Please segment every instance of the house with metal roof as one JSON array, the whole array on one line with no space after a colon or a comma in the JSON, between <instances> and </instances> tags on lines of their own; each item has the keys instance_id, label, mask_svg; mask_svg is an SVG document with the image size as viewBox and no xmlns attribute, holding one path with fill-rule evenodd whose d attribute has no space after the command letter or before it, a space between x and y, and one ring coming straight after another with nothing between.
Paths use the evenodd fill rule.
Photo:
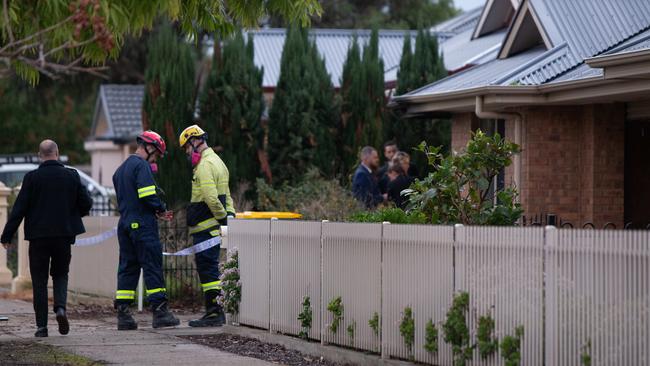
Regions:
<instances>
[{"instance_id":1,"label":"house with metal roof","mask_svg":"<svg viewBox=\"0 0 650 366\"><path fill-rule=\"evenodd\" d=\"M411 115L448 116L452 118L452 148L459 152L477 128L491 133L498 132L522 146L522 153L516 156L513 166L505 170L503 179L495 184L512 183L518 187L522 205L527 215L552 213L575 225L590 222L601 227L609 223L617 226L644 227L650 223L650 162L650 19L650 2L645 0L488 0L469 38L473 43L500 33L504 35L498 46L488 52L482 61L450 76L405 95L394 97L390 105Z\"/></svg>"},{"instance_id":2,"label":"house with metal roof","mask_svg":"<svg viewBox=\"0 0 650 366\"><path fill-rule=\"evenodd\" d=\"M124 85L106 84L100 86L90 135L85 142L84 147L91 157L91 176L103 186L112 186L112 175L119 166L135 149L135 137L142 132L142 106L144 98L144 85Z\"/></svg>"}]
</instances>

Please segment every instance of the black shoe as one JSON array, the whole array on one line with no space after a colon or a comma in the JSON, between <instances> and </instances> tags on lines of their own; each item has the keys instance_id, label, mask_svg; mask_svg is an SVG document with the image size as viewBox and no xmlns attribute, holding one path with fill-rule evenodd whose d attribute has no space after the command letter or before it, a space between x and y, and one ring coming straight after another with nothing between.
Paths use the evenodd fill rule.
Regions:
<instances>
[{"instance_id":1,"label":"black shoe","mask_svg":"<svg viewBox=\"0 0 650 366\"><path fill-rule=\"evenodd\" d=\"M60 334L65 335L69 333L69 323L67 317L66 312L64 308L58 308L56 312L56 319L58 323L58 329Z\"/></svg>"},{"instance_id":2,"label":"black shoe","mask_svg":"<svg viewBox=\"0 0 650 366\"><path fill-rule=\"evenodd\" d=\"M133 317L130 311L128 304L116 304L116 309L118 310L117 317L117 330L135 330L138 328L137 323Z\"/></svg>"},{"instance_id":3,"label":"black shoe","mask_svg":"<svg viewBox=\"0 0 650 366\"><path fill-rule=\"evenodd\" d=\"M178 326L180 323L179 319L178 319L168 310L166 302L163 302L153 310L153 319L152 324L153 328L169 327Z\"/></svg>"},{"instance_id":4,"label":"black shoe","mask_svg":"<svg viewBox=\"0 0 650 366\"><path fill-rule=\"evenodd\" d=\"M223 312L213 313L205 314L202 318L194 320L189 321L188 325L191 327L216 327L223 326L226 321L225 316Z\"/></svg>"},{"instance_id":5,"label":"black shoe","mask_svg":"<svg viewBox=\"0 0 650 366\"><path fill-rule=\"evenodd\" d=\"M38 327L38 328L34 335L36 337L48 337L48 331L47 327Z\"/></svg>"}]
</instances>

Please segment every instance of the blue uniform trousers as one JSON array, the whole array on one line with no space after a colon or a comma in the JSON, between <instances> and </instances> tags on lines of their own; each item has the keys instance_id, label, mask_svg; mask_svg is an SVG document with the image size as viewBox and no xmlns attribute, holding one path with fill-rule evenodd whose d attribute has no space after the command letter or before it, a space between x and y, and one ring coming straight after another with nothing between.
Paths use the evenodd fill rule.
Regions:
<instances>
[{"instance_id":1,"label":"blue uniform trousers","mask_svg":"<svg viewBox=\"0 0 650 366\"><path fill-rule=\"evenodd\" d=\"M137 227L139 228L123 227L118 229L118 238L120 250L119 266L118 271L116 302L121 303L132 303L135 298L135 291L138 283L141 267L142 269L149 303L154 308L167 300L165 285L162 268L162 249L157 228Z\"/></svg>"}]
</instances>

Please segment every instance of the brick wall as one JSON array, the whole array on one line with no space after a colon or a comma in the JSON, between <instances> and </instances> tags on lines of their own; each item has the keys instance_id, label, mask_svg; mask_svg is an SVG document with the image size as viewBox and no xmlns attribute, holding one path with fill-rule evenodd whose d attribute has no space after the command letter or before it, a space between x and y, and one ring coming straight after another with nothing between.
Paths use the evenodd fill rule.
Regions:
<instances>
[{"instance_id":1,"label":"brick wall","mask_svg":"<svg viewBox=\"0 0 650 366\"><path fill-rule=\"evenodd\" d=\"M517 110L525 117L522 124L522 163L520 191L522 205L527 216L549 213L553 213L577 226L585 222L593 222L598 228L611 221L619 228L623 226L624 212L624 131L625 109L621 104L602 105L534 107ZM452 148L458 152L468 142L471 130L477 127L477 120L472 113L454 115L452 130ZM514 121L506 121L506 138L514 141ZM513 168L506 168L506 183L513 183Z\"/></svg>"}]
</instances>

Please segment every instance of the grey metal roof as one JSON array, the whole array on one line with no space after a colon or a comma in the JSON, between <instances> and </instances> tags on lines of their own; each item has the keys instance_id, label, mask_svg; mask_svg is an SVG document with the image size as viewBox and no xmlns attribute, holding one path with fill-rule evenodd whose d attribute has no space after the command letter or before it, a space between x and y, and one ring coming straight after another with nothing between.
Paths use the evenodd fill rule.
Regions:
<instances>
[{"instance_id":1,"label":"grey metal roof","mask_svg":"<svg viewBox=\"0 0 650 366\"><path fill-rule=\"evenodd\" d=\"M472 40L473 27L447 40L441 44L441 49L444 56L444 61L446 69L452 71L457 70L466 66L480 64L495 59L506 33L506 29L489 34Z\"/></svg>"},{"instance_id":2,"label":"grey metal roof","mask_svg":"<svg viewBox=\"0 0 650 366\"><path fill-rule=\"evenodd\" d=\"M104 84L100 86L98 98L98 105L105 114L109 128L106 134L102 136L93 136L99 139L107 139L120 140L133 138L142 132L142 108L144 96L144 85L128 85ZM96 114L93 124L94 131L98 117Z\"/></svg>"},{"instance_id":3,"label":"grey metal roof","mask_svg":"<svg viewBox=\"0 0 650 366\"><path fill-rule=\"evenodd\" d=\"M438 24L430 28L431 31L441 33L459 34L467 30L472 30L474 29L479 18L480 18L483 7L477 7L477 8L464 12L460 14L455 17Z\"/></svg>"},{"instance_id":4,"label":"grey metal roof","mask_svg":"<svg viewBox=\"0 0 650 366\"><path fill-rule=\"evenodd\" d=\"M309 33L311 39L315 41L317 48L325 60L327 70L335 87L339 87L343 67L350 45L356 33L361 48L369 41L371 30L365 30L311 29ZM286 33L286 29L261 29L248 31L247 34L253 35L254 45L254 60L256 65L264 68L263 87L275 87L279 79L280 73L280 62ZM379 30L379 52L384 62L385 71L388 71L399 65L405 35L409 34L412 38L412 44L414 48L415 38L418 32L412 31ZM386 81L394 80L389 78L395 73L388 73Z\"/></svg>"},{"instance_id":5,"label":"grey metal roof","mask_svg":"<svg viewBox=\"0 0 650 366\"><path fill-rule=\"evenodd\" d=\"M573 80L602 75L602 71L592 71L582 66L587 58L631 48L630 50L650 47L650 1L646 0L527 0L538 16L543 30L550 38L553 48L548 50L537 48L503 59L497 59L472 68L410 93L416 95L444 93L478 86L497 85L539 85L551 82ZM443 45L443 49L450 44L453 38ZM522 11L521 6L517 13Z\"/></svg>"}]
</instances>

